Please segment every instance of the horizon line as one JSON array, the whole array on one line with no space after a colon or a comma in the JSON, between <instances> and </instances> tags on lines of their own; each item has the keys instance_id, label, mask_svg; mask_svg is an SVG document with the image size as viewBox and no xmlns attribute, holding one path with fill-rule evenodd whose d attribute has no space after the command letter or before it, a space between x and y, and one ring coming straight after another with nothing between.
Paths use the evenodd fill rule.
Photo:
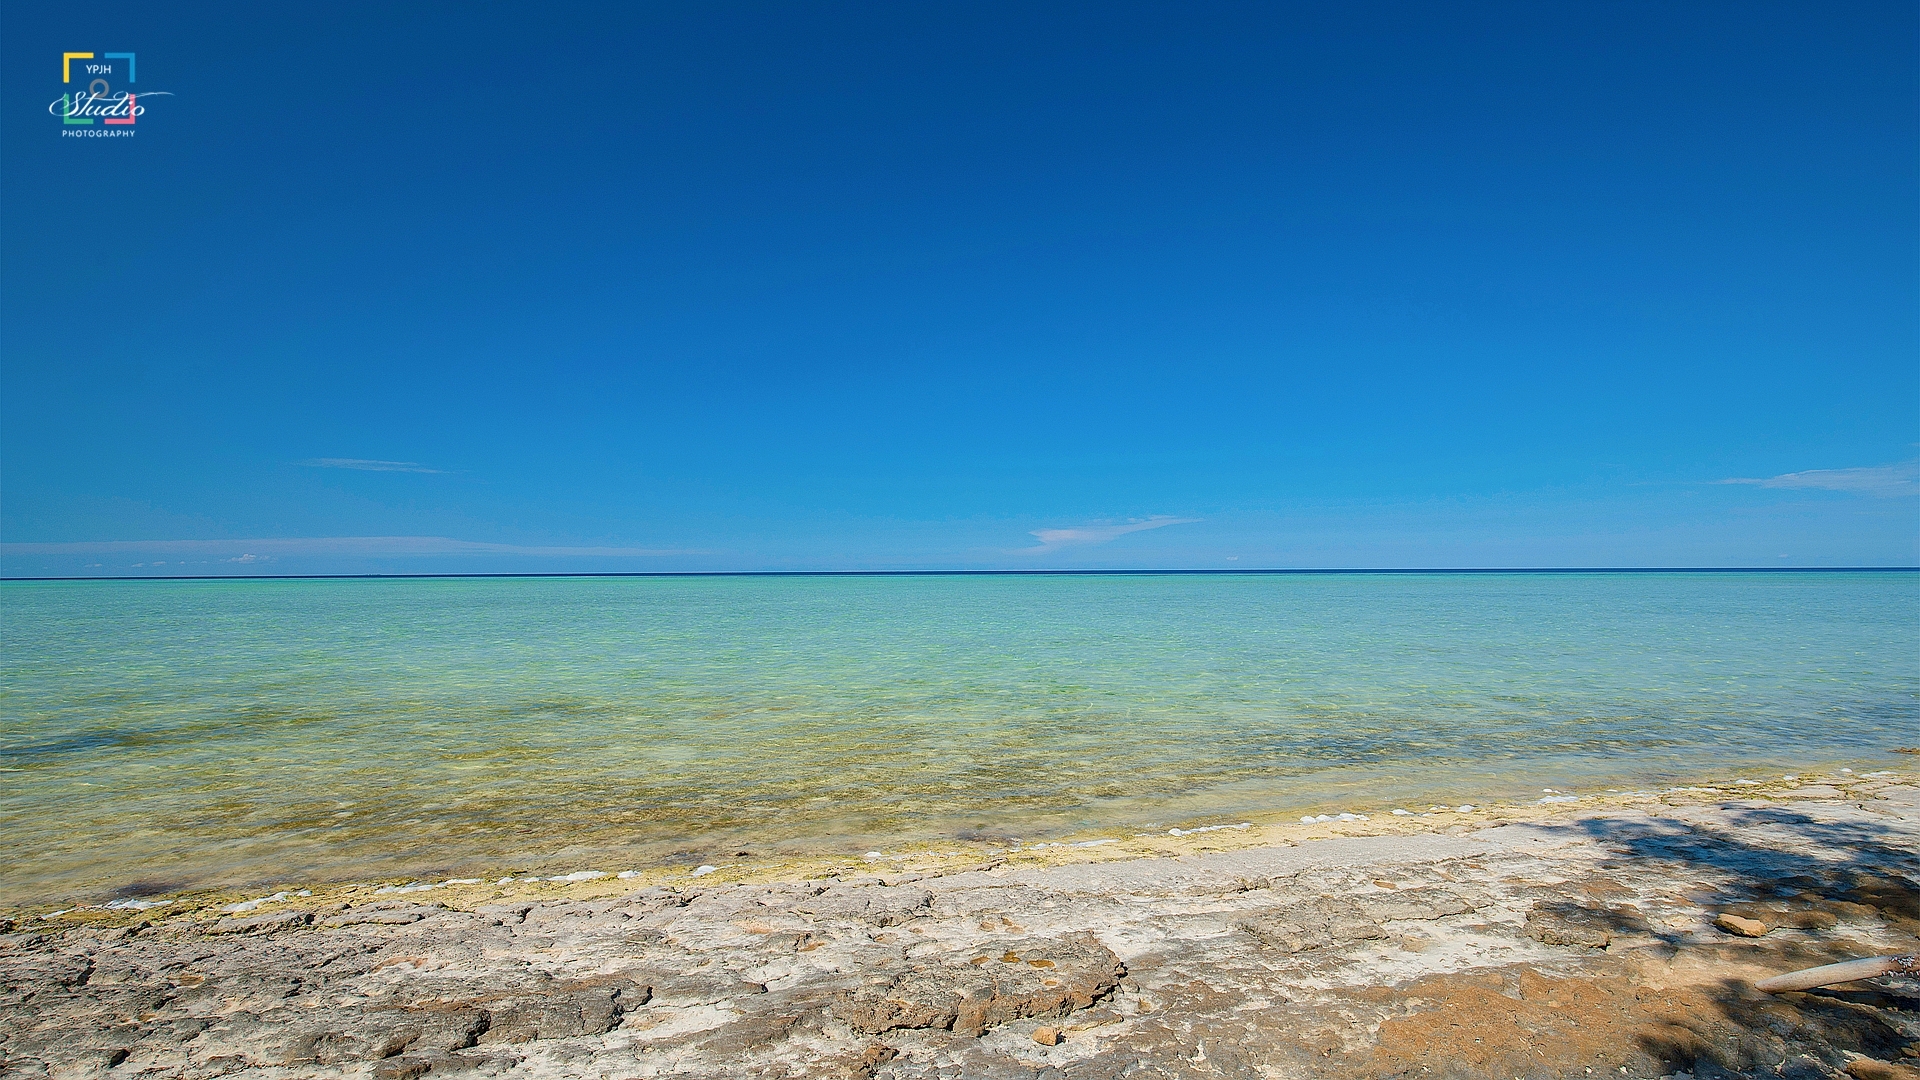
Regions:
<instances>
[{"instance_id":1,"label":"horizon line","mask_svg":"<svg viewBox=\"0 0 1920 1080\"><path fill-rule=\"evenodd\" d=\"M423 573L253 574L16 576L0 575L0 582L116 581L337 580L396 579L775 577L1048 576L1346 575L1495 574L1848 573L1887 573L1920 572L1920 564L1913 565L1849 566L1480 567L1211 568L1078 568L940 569L892 570L724 570L702 571Z\"/></svg>"}]
</instances>

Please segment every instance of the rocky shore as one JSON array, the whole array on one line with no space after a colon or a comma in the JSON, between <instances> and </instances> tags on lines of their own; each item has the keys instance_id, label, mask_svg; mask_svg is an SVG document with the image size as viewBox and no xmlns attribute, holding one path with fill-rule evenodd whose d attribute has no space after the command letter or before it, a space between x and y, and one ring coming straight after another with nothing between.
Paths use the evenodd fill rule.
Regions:
<instances>
[{"instance_id":1,"label":"rocky shore","mask_svg":"<svg viewBox=\"0 0 1920 1080\"><path fill-rule=\"evenodd\" d=\"M408 890L394 883L284 892L248 905L186 898L0 919L0 1073L8 1077L811 1077L830 1078L1385 1077L1920 1077L1920 986L1894 978L1772 997L1751 989L1759 977L1836 960L1920 950L1920 785L1882 773L1413 818L1380 815L1014 855L960 867L931 856L806 878L734 870L623 881L608 877Z\"/></svg>"}]
</instances>

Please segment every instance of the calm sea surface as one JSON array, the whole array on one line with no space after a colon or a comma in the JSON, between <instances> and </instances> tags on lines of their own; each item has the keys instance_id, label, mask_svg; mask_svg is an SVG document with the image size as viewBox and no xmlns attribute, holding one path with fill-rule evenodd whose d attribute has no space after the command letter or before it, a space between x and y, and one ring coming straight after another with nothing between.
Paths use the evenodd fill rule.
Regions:
<instances>
[{"instance_id":1,"label":"calm sea surface","mask_svg":"<svg viewBox=\"0 0 1920 1080\"><path fill-rule=\"evenodd\" d=\"M0 584L0 902L103 894L108 890L411 874L633 868L732 852L856 851L945 838L1044 838L1441 800L1536 797L1541 787L1594 789L1848 764L1864 769L1906 763L1888 751L1920 742L1920 573L497 579L21 583Z\"/></svg>"}]
</instances>

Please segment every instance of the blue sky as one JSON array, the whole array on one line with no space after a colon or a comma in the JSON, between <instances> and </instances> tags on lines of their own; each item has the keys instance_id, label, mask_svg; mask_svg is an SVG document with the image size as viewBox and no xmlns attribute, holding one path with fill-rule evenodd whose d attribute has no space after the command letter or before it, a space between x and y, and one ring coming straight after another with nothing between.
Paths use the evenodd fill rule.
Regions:
<instances>
[{"instance_id":1,"label":"blue sky","mask_svg":"<svg viewBox=\"0 0 1920 1080\"><path fill-rule=\"evenodd\" d=\"M1920 17L1911 3L1742 4L1283 4L49 5L8 7L0 47L0 568L5 574L1066 567L1823 565L1920 563ZM62 51L135 51L149 107L132 138L73 138L50 113Z\"/></svg>"}]
</instances>

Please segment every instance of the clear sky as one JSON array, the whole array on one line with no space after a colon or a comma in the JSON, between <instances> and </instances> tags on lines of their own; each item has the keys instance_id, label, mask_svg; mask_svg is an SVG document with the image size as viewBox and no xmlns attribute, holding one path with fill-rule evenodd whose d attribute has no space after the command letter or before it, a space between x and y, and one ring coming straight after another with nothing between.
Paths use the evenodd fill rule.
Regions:
<instances>
[{"instance_id":1,"label":"clear sky","mask_svg":"<svg viewBox=\"0 0 1920 1080\"><path fill-rule=\"evenodd\" d=\"M1916 564L1920 551L1920 10L1910 3L730 4L7 5L0 48L0 568L5 574L726 569ZM68 51L133 51L144 112L129 136L75 138L50 110Z\"/></svg>"}]
</instances>

